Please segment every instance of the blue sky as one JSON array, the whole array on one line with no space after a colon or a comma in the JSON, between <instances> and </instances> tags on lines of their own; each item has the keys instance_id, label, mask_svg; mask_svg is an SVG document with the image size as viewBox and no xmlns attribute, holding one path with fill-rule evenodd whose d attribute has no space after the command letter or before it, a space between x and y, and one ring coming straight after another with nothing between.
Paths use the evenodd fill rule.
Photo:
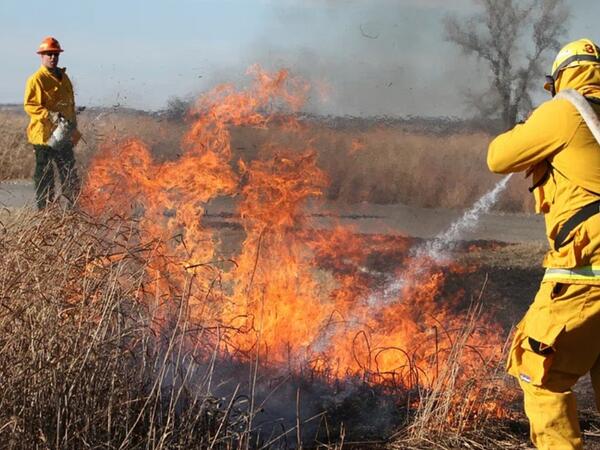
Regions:
<instances>
[{"instance_id":1,"label":"blue sky","mask_svg":"<svg viewBox=\"0 0 600 450\"><path fill-rule=\"evenodd\" d=\"M462 14L474 11L471 0L194 0L163 1L147 0L60 1L53 7L46 1L1 0L0 11L5 63L0 88L0 103L21 102L25 79L40 65L35 50L43 36L56 35L65 49L61 59L76 87L77 103L89 105L120 105L146 109L161 109L170 97L195 95L221 82L243 83L245 69L254 62L271 69L286 67L312 81L329 84L332 93L328 102L313 101L307 108L314 112L359 115L461 115L464 111L461 95L464 90L484 83L486 75L442 38L441 18L448 13ZM586 36L599 41L597 19L600 15L600 3L596 0L568 1L573 14L568 39Z\"/></svg>"}]
</instances>

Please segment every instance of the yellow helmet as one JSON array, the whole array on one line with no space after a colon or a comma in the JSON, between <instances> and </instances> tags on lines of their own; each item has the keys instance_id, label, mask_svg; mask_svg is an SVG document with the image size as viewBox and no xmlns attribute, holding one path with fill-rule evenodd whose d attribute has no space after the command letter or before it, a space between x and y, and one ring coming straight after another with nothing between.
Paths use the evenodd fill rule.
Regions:
<instances>
[{"instance_id":1,"label":"yellow helmet","mask_svg":"<svg viewBox=\"0 0 600 450\"><path fill-rule=\"evenodd\" d=\"M555 59L552 66L552 71L551 75L546 76L547 81L544 86L545 89L552 92L554 87L554 83L562 70L566 68L574 67L584 65L600 65L600 49L591 39L579 39L566 45L560 50Z\"/></svg>"}]
</instances>

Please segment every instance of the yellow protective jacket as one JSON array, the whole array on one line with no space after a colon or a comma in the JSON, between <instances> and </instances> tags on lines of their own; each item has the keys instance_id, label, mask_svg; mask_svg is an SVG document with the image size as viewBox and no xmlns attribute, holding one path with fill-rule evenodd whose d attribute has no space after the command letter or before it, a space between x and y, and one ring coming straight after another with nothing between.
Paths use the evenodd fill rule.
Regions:
<instances>
[{"instance_id":1,"label":"yellow protective jacket","mask_svg":"<svg viewBox=\"0 0 600 450\"><path fill-rule=\"evenodd\" d=\"M51 135L55 126L49 116L50 112L59 112L76 127L76 119L74 97L72 84L66 73L66 69L61 67L62 76L60 80L52 74L48 68L42 66L27 80L24 98L24 108L30 119L27 131L28 141L33 145L45 144Z\"/></svg>"},{"instance_id":2,"label":"yellow protective jacket","mask_svg":"<svg viewBox=\"0 0 600 450\"><path fill-rule=\"evenodd\" d=\"M490 170L497 173L525 172L532 177L537 212L545 215L546 233L551 248L544 257L545 279L565 283L600 285L600 214L594 215L573 230L561 248L554 250L554 241L563 223L584 206L600 199L600 146L576 108L566 99L554 99L539 106L526 121L494 139L489 146L487 161ZM572 89L587 97L600 98L600 70L590 64L563 70L556 83L557 91ZM600 114L600 105L591 103L595 114Z\"/></svg>"}]
</instances>

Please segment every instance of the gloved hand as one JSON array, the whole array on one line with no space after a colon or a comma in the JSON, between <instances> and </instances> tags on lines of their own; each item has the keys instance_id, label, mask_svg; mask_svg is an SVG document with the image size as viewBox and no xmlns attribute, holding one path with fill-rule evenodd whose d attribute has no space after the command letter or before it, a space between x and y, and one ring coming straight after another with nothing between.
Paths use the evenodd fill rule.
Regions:
<instances>
[{"instance_id":1,"label":"gloved hand","mask_svg":"<svg viewBox=\"0 0 600 450\"><path fill-rule=\"evenodd\" d=\"M52 123L54 124L58 124L61 119L63 118L62 114L59 112L54 111L50 111L49 113L49 117Z\"/></svg>"}]
</instances>

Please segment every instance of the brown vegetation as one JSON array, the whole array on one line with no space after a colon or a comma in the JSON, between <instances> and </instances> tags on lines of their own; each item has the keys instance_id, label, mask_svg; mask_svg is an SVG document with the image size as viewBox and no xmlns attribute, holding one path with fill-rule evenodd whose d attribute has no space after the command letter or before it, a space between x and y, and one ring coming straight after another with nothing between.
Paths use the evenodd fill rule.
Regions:
<instances>
[{"instance_id":1,"label":"brown vegetation","mask_svg":"<svg viewBox=\"0 0 600 450\"><path fill-rule=\"evenodd\" d=\"M28 121L24 113L18 113L11 111L4 111L0 110L0 180L5 180L30 177L33 173L34 161L33 149L27 142L25 133Z\"/></svg>"},{"instance_id":2,"label":"brown vegetation","mask_svg":"<svg viewBox=\"0 0 600 450\"><path fill-rule=\"evenodd\" d=\"M464 131L433 133L409 127L390 124L373 124L362 127L337 127L311 120L303 124L307 129L307 138L317 152L319 165L329 176L328 198L345 202L398 203L428 207L463 208L469 206L501 179L488 171L485 161L486 151L491 135L478 131ZM185 124L141 113L110 111L86 111L80 115L79 125L85 139L76 148L78 163L85 168L103 140L126 136L139 137L150 145L154 154L167 159L177 158ZM0 180L30 177L33 171L33 154L25 136L27 119L23 112L0 111ZM232 145L235 157L245 160L253 159L266 142L269 149L276 151L279 143L291 148L305 149L305 143L294 142L295 135L271 125L270 129L242 128L232 129ZM499 209L515 212L530 212L532 204L525 179L513 179L499 203Z\"/></svg>"},{"instance_id":3,"label":"brown vegetation","mask_svg":"<svg viewBox=\"0 0 600 450\"><path fill-rule=\"evenodd\" d=\"M491 136L482 132L460 132L449 134L428 134L420 130L416 131L398 126L372 126L362 130L337 129L311 124L309 134L317 151L319 164L330 177L328 197L350 203L368 202L373 203L402 203L410 205L434 208L463 208L471 205L501 178L488 171L486 164L486 152ZM511 183L507 193L503 195L501 208L510 211L527 211L530 206L530 199L523 179ZM258 147L262 141L277 142L277 136L265 136L247 130L241 142L249 142ZM293 147L294 142L285 142Z\"/></svg>"},{"instance_id":4,"label":"brown vegetation","mask_svg":"<svg viewBox=\"0 0 600 450\"><path fill-rule=\"evenodd\" d=\"M117 226L95 224L82 215L67 214L56 208L41 214L18 213L5 217L1 234L0 341L0 442L4 449L161 448L230 448L247 438L248 416L236 412L235 395L226 401L208 394L210 370L195 359L203 342L200 337L205 330L189 330L185 298L174 305L172 324L160 332L155 325L151 307L135 300L142 288L143 254L149 247L129 246L124 239L131 231L124 222Z\"/></svg>"},{"instance_id":5,"label":"brown vegetation","mask_svg":"<svg viewBox=\"0 0 600 450\"><path fill-rule=\"evenodd\" d=\"M482 309L477 301L452 352L449 365L440 368L440 379L431 390L385 400L385 389L364 382L344 393L344 383L328 383L309 371L300 375L303 389L298 388L297 425L284 430L282 422L271 436L257 426L264 408L255 393L267 389L266 396L272 397L277 387L293 382L294 374L280 375L263 382L254 363L226 373L219 366L215 336L221 331L203 326L192 320L186 295L170 298L169 316L164 315L164 306L140 301L140 293L152 294L153 286L144 275L159 248L159 242L140 242L135 222L117 218L98 223L82 213L63 211L57 206L42 213L4 212L0 234L0 323L0 390L0 440L5 448L76 448L280 448L290 440L301 446L301 429L310 427L300 417L300 399L307 391L319 396L322 408L315 417L322 423L315 433L323 449L341 448L346 435L368 430L368 423L359 423L351 414L371 422L373 410L384 416L382 405L398 405L390 413L410 426L394 441L394 448L424 448L434 439L448 439L442 448L485 442L473 448L498 448L498 440L485 431L490 417L485 404L503 391L503 381L497 378L494 389L475 401L464 402L464 409L448 411L457 398L469 398L479 390L476 384L456 385L462 352L471 352L465 344ZM480 373L480 377L498 377L495 366L490 372ZM341 391L342 402L336 399L334 391Z\"/></svg>"}]
</instances>

